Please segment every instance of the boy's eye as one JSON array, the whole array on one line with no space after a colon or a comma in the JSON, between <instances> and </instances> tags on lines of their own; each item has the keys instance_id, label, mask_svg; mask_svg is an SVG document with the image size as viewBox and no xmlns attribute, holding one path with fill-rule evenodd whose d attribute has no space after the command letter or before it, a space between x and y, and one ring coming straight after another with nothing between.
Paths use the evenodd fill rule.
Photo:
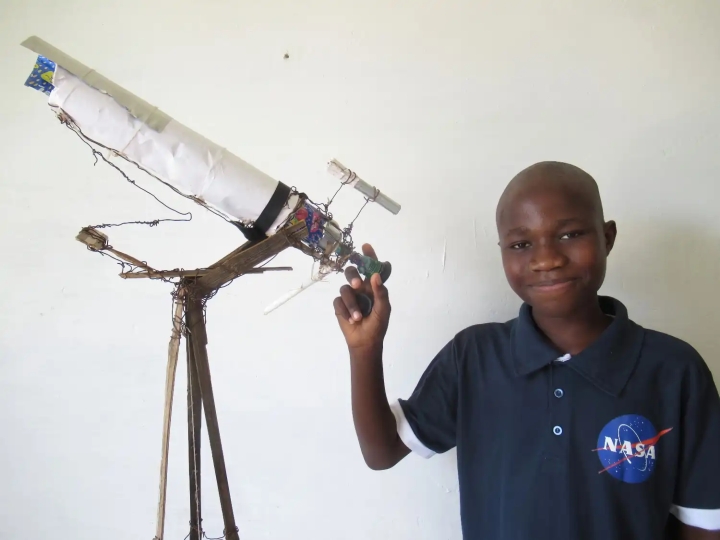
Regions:
<instances>
[{"instance_id":1,"label":"boy's eye","mask_svg":"<svg viewBox=\"0 0 720 540\"><path fill-rule=\"evenodd\" d=\"M517 242L509 246L511 250L512 249L514 250L523 249L529 247L530 243L528 242Z\"/></svg>"},{"instance_id":2,"label":"boy's eye","mask_svg":"<svg viewBox=\"0 0 720 540\"><path fill-rule=\"evenodd\" d=\"M566 233L565 233L559 238L564 239L569 239L576 238L583 235L585 231L574 231Z\"/></svg>"}]
</instances>

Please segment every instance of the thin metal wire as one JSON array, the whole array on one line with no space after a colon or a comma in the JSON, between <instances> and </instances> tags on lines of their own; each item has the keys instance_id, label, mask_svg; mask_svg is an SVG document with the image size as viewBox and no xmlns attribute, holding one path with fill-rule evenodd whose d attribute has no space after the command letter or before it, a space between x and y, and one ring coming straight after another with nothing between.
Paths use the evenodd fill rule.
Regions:
<instances>
[{"instance_id":1,"label":"thin metal wire","mask_svg":"<svg viewBox=\"0 0 720 540\"><path fill-rule=\"evenodd\" d=\"M159 280L179 286L180 282L180 278L168 278L159 274L160 271L151 268L145 261L141 261L144 266L140 266L121 259L110 252L113 248L110 244L104 243L102 248L94 248L90 246L86 246L89 251L101 254L115 261L121 268L121 274L127 274L144 271L157 273L156 275L148 276L151 279ZM84 230L101 242L106 242L106 237L100 236L99 233L93 233L93 228L85 228ZM177 296L177 291L174 291L173 296Z\"/></svg>"},{"instance_id":2,"label":"thin metal wire","mask_svg":"<svg viewBox=\"0 0 720 540\"><path fill-rule=\"evenodd\" d=\"M275 259L278 255L279 254L276 254L274 255L264 263L258 266L258 268L262 268L264 267Z\"/></svg>"},{"instance_id":3,"label":"thin metal wire","mask_svg":"<svg viewBox=\"0 0 720 540\"><path fill-rule=\"evenodd\" d=\"M353 245L352 233L353 227L356 220L358 219L365 208L370 202L374 202L379 193L376 189L376 193L373 198L365 197L365 202L360 209L356 215L346 228L342 230L343 237L342 241L348 245L353 249L354 243Z\"/></svg>"},{"instance_id":4,"label":"thin metal wire","mask_svg":"<svg viewBox=\"0 0 720 540\"><path fill-rule=\"evenodd\" d=\"M175 187L160 178L123 154L114 149L108 147L84 134L82 130L65 111L55 112L60 122L71 130L93 150L93 155L97 158L98 155L107 163L120 172L131 183L152 196L162 204L168 208L169 207L160 201L154 195L138 185L126 176L122 170L108 160L92 146L93 144L106 150L116 156L131 164L172 190L177 194L196 203L217 216L229 223L233 223L232 220L221 212L211 207L201 200L194 196L185 194ZM181 215L186 215L191 213L182 213L170 208L172 210ZM189 221L187 220L177 220L180 221Z\"/></svg>"},{"instance_id":5,"label":"thin metal wire","mask_svg":"<svg viewBox=\"0 0 720 540\"><path fill-rule=\"evenodd\" d=\"M227 532L224 528L222 536L218 537L209 537L203 530L203 537L207 540L223 540L228 537L227 536ZM235 534L239 532L237 525L234 529Z\"/></svg>"},{"instance_id":6,"label":"thin metal wire","mask_svg":"<svg viewBox=\"0 0 720 540\"><path fill-rule=\"evenodd\" d=\"M170 221L179 222L192 220L192 212L181 212L171 207L162 201L154 194L137 184L135 180L131 179L125 172L116 165L110 161L100 152L96 149L88 142L90 139L84 136L78 127L76 130L71 127L69 123L65 123L71 130L83 143L87 145L90 149L95 159L94 166L98 164L98 158L120 173L126 181L150 196L167 209L177 214L185 217L181 219L168 218L149 221L140 221L126 222L118 224L104 224L93 228L102 228L116 226L120 226L128 224L146 224L151 226L155 226L160 222Z\"/></svg>"},{"instance_id":7,"label":"thin metal wire","mask_svg":"<svg viewBox=\"0 0 720 540\"><path fill-rule=\"evenodd\" d=\"M106 228L111 227L118 227L126 225L131 225L135 224L142 225L147 225L151 227L157 226L160 222L165 221L191 221L189 220L159 219L151 221L135 221L123 222L115 224L106 224L94 225L93 228L98 229Z\"/></svg>"},{"instance_id":8,"label":"thin metal wire","mask_svg":"<svg viewBox=\"0 0 720 540\"><path fill-rule=\"evenodd\" d=\"M207 322L207 302L215 296L220 290L225 288L231 285L234 281L240 277L246 274L237 274L237 275L219 287L205 295L202 301L203 313L203 317L206 324ZM262 264L255 268L262 268L274 260L279 254L279 252L272 256L272 257ZM230 270L229 268L225 267L226 269Z\"/></svg>"},{"instance_id":9,"label":"thin metal wire","mask_svg":"<svg viewBox=\"0 0 720 540\"><path fill-rule=\"evenodd\" d=\"M333 214L329 210L330 205L333 203L336 197L344 187L354 181L357 176L353 171L348 170L349 174L348 179L344 181L341 181L341 184L331 198L325 203L318 203L309 198L306 194L301 194L305 199L316 207L321 208L329 221L333 220ZM297 190L294 186L290 189L292 194L298 194Z\"/></svg>"}]
</instances>

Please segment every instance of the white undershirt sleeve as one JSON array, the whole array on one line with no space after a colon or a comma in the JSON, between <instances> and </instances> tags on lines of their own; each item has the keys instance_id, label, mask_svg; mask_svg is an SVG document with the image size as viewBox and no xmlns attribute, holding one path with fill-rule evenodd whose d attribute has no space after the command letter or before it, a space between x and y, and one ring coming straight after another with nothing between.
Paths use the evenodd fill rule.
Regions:
<instances>
[{"instance_id":1,"label":"white undershirt sleeve","mask_svg":"<svg viewBox=\"0 0 720 540\"><path fill-rule=\"evenodd\" d=\"M398 435L405 445L413 452L427 459L435 455L435 452L426 447L417 437L408 421L398 400L390 405L392 411L396 421Z\"/></svg>"},{"instance_id":2,"label":"white undershirt sleeve","mask_svg":"<svg viewBox=\"0 0 720 540\"><path fill-rule=\"evenodd\" d=\"M675 505L672 505L670 512L681 522L689 526L712 531L716 531L720 530L720 509L703 509L687 508Z\"/></svg>"}]
</instances>

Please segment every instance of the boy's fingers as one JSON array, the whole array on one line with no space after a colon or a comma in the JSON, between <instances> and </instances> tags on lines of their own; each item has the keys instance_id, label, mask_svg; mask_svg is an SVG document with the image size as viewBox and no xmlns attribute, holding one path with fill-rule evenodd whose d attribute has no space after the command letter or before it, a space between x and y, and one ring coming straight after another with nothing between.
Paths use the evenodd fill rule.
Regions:
<instances>
[{"instance_id":1,"label":"boy's fingers","mask_svg":"<svg viewBox=\"0 0 720 540\"><path fill-rule=\"evenodd\" d=\"M346 266L344 273L347 280L354 289L359 289L362 285L363 282L356 267L352 266Z\"/></svg>"},{"instance_id":2,"label":"boy's fingers","mask_svg":"<svg viewBox=\"0 0 720 540\"><path fill-rule=\"evenodd\" d=\"M348 323L350 320L350 314L342 298L337 296L334 300L333 305L335 312L335 314L341 323Z\"/></svg>"},{"instance_id":3,"label":"boy's fingers","mask_svg":"<svg viewBox=\"0 0 720 540\"><path fill-rule=\"evenodd\" d=\"M374 249L373 248L370 244L364 244L362 247L363 254L376 260L377 260L377 256Z\"/></svg>"},{"instance_id":4,"label":"boy's fingers","mask_svg":"<svg viewBox=\"0 0 720 540\"><path fill-rule=\"evenodd\" d=\"M376 273L371 276L371 282L372 290L376 300L378 299L383 300L387 300L388 294L388 290L384 285L381 277L379 273Z\"/></svg>"},{"instance_id":5,"label":"boy's fingers","mask_svg":"<svg viewBox=\"0 0 720 540\"><path fill-rule=\"evenodd\" d=\"M340 295L349 316L350 321L360 321L362 318L362 314L357 302L354 290L348 285L346 285L340 288Z\"/></svg>"}]
</instances>

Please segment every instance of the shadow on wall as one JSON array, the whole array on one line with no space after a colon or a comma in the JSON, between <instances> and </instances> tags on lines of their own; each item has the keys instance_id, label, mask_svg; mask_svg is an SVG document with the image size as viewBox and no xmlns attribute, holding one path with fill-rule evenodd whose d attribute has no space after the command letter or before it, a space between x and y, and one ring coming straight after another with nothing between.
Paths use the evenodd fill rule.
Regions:
<instances>
[{"instance_id":1,"label":"shadow on wall","mask_svg":"<svg viewBox=\"0 0 720 540\"><path fill-rule=\"evenodd\" d=\"M668 333L688 342L699 351L715 374L716 383L720 382L720 341L717 337L720 327L720 313L718 309L720 277L720 233L681 223L659 221L645 224L636 223L618 224L618 242L615 249L623 251L622 263L615 265L611 264L608 272L609 290L628 306L631 318L645 327Z\"/></svg>"},{"instance_id":2,"label":"shadow on wall","mask_svg":"<svg viewBox=\"0 0 720 540\"><path fill-rule=\"evenodd\" d=\"M713 371L716 383L720 383L720 342L717 338L720 326L720 311L717 306L720 295L720 230L717 226L715 201L720 193L717 178L720 168L715 158L720 140L720 114L698 103L688 105L678 114L664 117L659 110L657 125L644 127L627 141L625 153L612 165L615 171L609 171L628 188L613 194L602 194L627 209L637 205L638 212L618 220L618 240L609 264L607 288L627 305L632 318L644 327L668 333L686 341L698 350ZM640 182L628 175L643 175Z\"/></svg>"}]
</instances>

